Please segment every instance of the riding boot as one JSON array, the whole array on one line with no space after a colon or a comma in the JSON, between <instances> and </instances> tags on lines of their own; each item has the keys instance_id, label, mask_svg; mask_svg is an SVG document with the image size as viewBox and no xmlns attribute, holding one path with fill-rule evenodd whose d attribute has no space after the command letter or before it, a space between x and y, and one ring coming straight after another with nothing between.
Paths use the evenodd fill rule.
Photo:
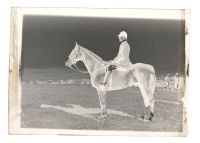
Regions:
<instances>
[{"instance_id":1,"label":"riding boot","mask_svg":"<svg viewBox=\"0 0 200 143\"><path fill-rule=\"evenodd\" d=\"M104 78L104 83L103 81L104 86L109 86L109 82L108 81L110 77L112 71L107 70Z\"/></svg>"},{"instance_id":2,"label":"riding boot","mask_svg":"<svg viewBox=\"0 0 200 143\"><path fill-rule=\"evenodd\" d=\"M112 72L112 71L116 70L117 66L115 65L109 65L106 71L105 77L104 80L104 86L109 86L109 85L108 81Z\"/></svg>"}]
</instances>

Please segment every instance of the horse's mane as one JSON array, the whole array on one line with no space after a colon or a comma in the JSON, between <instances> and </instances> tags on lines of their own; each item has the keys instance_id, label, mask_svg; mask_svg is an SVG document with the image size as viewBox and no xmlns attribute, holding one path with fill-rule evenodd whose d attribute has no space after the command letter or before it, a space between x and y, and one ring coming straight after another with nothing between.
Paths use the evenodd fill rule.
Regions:
<instances>
[{"instance_id":1,"label":"horse's mane","mask_svg":"<svg viewBox=\"0 0 200 143\"><path fill-rule=\"evenodd\" d=\"M97 59L97 60L102 61L102 58L97 55L91 51L86 48L85 48L81 46L80 46L82 50L83 48L83 52L84 50L87 54L88 53Z\"/></svg>"}]
</instances>

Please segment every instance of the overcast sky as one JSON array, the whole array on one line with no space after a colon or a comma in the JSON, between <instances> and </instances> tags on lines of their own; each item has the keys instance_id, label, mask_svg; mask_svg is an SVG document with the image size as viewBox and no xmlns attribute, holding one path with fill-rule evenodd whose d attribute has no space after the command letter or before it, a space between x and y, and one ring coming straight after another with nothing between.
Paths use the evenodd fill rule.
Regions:
<instances>
[{"instance_id":1,"label":"overcast sky","mask_svg":"<svg viewBox=\"0 0 200 143\"><path fill-rule=\"evenodd\" d=\"M132 19L101 18L77 17L34 16L25 16L23 24L22 51L23 66L31 68L64 67L64 63L75 44L75 41L85 48L87 48L106 60L111 60L117 55L120 44L118 40L117 35L120 31L125 30L128 34L128 39L131 49L130 60L131 58L132 63L140 62L144 63L148 63L154 66L157 71L165 70L168 71L177 71L181 69L180 65L184 64L183 60L184 56L184 22L177 20Z\"/></svg>"}]
</instances>

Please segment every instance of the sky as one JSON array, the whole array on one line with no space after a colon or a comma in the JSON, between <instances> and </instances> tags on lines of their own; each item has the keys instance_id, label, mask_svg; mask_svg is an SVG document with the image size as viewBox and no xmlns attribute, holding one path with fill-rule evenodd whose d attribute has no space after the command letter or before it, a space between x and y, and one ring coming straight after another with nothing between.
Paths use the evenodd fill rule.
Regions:
<instances>
[{"instance_id":1,"label":"sky","mask_svg":"<svg viewBox=\"0 0 200 143\"><path fill-rule=\"evenodd\" d=\"M147 19L104 18L86 17L43 16L25 15L23 21L22 44L22 61L23 67L32 68L37 68L64 67L64 63L71 51L75 47L75 42L97 54L105 60L112 60L117 55L120 44L117 37L120 31L126 31L128 34L128 41L131 48L130 59L132 63L138 63L136 62L147 63L153 65L157 71L169 71L178 72L184 68L184 50L185 46L184 39L184 21L177 20Z\"/></svg>"}]
</instances>

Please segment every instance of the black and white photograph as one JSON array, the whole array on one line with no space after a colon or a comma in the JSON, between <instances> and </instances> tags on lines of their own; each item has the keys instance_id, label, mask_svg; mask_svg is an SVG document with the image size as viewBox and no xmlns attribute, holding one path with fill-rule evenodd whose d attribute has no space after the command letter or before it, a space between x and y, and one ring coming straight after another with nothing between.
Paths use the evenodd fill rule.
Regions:
<instances>
[{"instance_id":1,"label":"black and white photograph","mask_svg":"<svg viewBox=\"0 0 200 143\"><path fill-rule=\"evenodd\" d=\"M189 59L187 51L189 36L189 28L187 18L188 14L186 10L138 9L105 9L71 8L12 8L11 39L9 72L10 76L10 81L15 81L9 83L9 130L11 134L59 134L82 135L121 135L144 136L187 136L187 80L189 76Z\"/></svg>"}]
</instances>

